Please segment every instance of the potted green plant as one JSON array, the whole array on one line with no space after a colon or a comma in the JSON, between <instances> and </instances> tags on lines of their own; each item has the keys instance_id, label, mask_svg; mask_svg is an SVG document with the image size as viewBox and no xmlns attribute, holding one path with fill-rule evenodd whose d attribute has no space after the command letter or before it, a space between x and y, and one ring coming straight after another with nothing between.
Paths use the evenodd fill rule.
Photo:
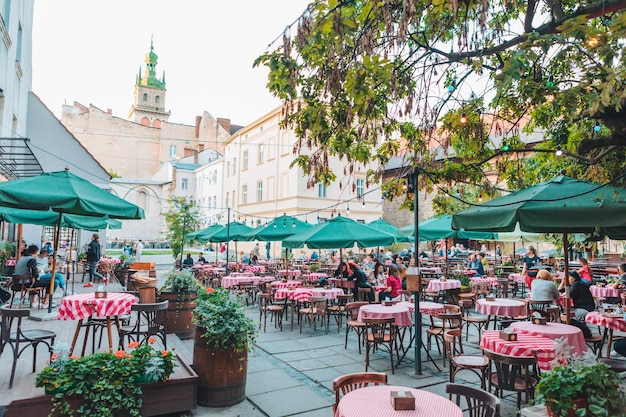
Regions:
<instances>
[{"instance_id":1,"label":"potted green plant","mask_svg":"<svg viewBox=\"0 0 626 417\"><path fill-rule=\"evenodd\" d=\"M245 388L247 373L248 352L252 347L257 337L257 328L254 321L247 315L244 307L235 295L222 288L217 289L207 288L198 298L196 307L193 314L195 325L195 339L193 355L194 369L199 376L198 404L210 407L224 407L241 402L245 397Z\"/></svg>"},{"instance_id":2,"label":"potted green plant","mask_svg":"<svg viewBox=\"0 0 626 417\"><path fill-rule=\"evenodd\" d=\"M171 375L175 365L175 356L172 351L155 349L152 344L154 340L149 343L140 344L136 342L128 343L129 351L118 351L114 353L102 352L78 358L69 356L70 346L59 342L55 347L55 351L49 364L37 375L35 383L37 387L44 387L47 394L52 394L53 407L50 415L69 416L112 416L124 410L132 416L139 416L142 405L142 384L163 381Z\"/></svg>"},{"instance_id":3,"label":"potted green plant","mask_svg":"<svg viewBox=\"0 0 626 417\"><path fill-rule=\"evenodd\" d=\"M597 361L593 353L589 352L580 357L571 354L571 347L566 345L565 341L557 340L557 357L555 361L556 365L550 370L543 373L535 391L535 403L545 402L550 417L603 416L610 417L623 416L622 408L626 402L621 386L621 380L616 372L610 370L607 365Z\"/></svg>"},{"instance_id":4,"label":"potted green plant","mask_svg":"<svg viewBox=\"0 0 626 417\"><path fill-rule=\"evenodd\" d=\"M196 306L196 300L198 293L202 288L201 284L190 271L186 270L182 271L177 270L173 270L168 273L165 283L160 291L159 299L162 301L168 300L167 321L166 329L168 333L175 333L180 339L189 339L193 337L194 331L192 323L192 313Z\"/></svg>"}]
</instances>

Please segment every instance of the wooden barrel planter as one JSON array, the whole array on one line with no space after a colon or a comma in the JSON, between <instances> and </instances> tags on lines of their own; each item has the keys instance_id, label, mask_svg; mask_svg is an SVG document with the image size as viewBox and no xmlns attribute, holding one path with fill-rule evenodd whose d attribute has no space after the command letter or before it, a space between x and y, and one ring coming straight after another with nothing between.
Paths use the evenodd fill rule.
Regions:
<instances>
[{"instance_id":1,"label":"wooden barrel planter","mask_svg":"<svg viewBox=\"0 0 626 417\"><path fill-rule=\"evenodd\" d=\"M207 345L207 340L202 336L204 329L196 326L193 356L193 368L198 375L198 404L207 407L224 407L236 404L244 400L247 374L248 353L246 348L241 352L236 352L232 349L225 350L212 348Z\"/></svg>"},{"instance_id":2,"label":"wooden barrel planter","mask_svg":"<svg viewBox=\"0 0 626 417\"><path fill-rule=\"evenodd\" d=\"M166 333L175 333L179 338L184 340L193 338L194 332L194 328L192 324L193 311L196 306L197 292L184 293L162 291L160 295L160 301L168 300Z\"/></svg>"}]
</instances>

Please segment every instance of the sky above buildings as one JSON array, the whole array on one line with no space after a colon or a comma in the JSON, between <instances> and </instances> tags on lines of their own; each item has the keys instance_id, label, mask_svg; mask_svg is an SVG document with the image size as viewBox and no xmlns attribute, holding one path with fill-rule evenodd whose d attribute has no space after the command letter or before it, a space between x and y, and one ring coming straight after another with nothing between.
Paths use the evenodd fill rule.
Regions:
<instances>
[{"instance_id":1,"label":"sky above buildings","mask_svg":"<svg viewBox=\"0 0 626 417\"><path fill-rule=\"evenodd\" d=\"M281 34L305 9L310 0L182 0L178 1L164 0L35 0L33 36L33 90L59 118L62 106L76 101L86 105L92 104L103 110L112 109L115 116L126 118L132 104L135 79L140 67L145 71L144 56L149 50L151 35L158 58L157 75L165 74L167 92L165 108L171 111L170 122L194 125L195 116L207 111L215 117L230 118L233 124L247 125L281 104L266 90L266 68L252 68L254 59L263 53L272 41L281 42Z\"/></svg>"}]
</instances>

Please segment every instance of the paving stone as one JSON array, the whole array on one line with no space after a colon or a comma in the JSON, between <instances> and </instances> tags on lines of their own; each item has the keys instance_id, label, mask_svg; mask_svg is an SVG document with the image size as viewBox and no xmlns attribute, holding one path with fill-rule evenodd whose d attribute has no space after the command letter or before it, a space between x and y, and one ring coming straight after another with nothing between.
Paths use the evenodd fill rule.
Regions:
<instances>
[{"instance_id":1,"label":"paving stone","mask_svg":"<svg viewBox=\"0 0 626 417\"><path fill-rule=\"evenodd\" d=\"M328 411L330 406L332 406L333 402L304 386L299 386L281 390L263 393L263 394L249 396L250 400L261 409L270 417L279 417L297 415L304 412L311 412L314 410L326 409L325 417L333 413Z\"/></svg>"},{"instance_id":2,"label":"paving stone","mask_svg":"<svg viewBox=\"0 0 626 417\"><path fill-rule=\"evenodd\" d=\"M276 392L281 391L287 388L303 385L303 382L291 376L280 368L267 371L259 372L248 374L246 388L246 392L248 396L251 396L262 393Z\"/></svg>"}]
</instances>

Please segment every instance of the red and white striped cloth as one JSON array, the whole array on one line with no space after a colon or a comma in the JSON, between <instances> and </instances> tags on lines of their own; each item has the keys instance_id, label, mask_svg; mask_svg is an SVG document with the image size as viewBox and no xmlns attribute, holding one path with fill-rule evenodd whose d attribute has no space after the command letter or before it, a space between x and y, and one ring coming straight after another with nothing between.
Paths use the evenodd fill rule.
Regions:
<instances>
[{"instance_id":1,"label":"red and white striped cloth","mask_svg":"<svg viewBox=\"0 0 626 417\"><path fill-rule=\"evenodd\" d=\"M298 301L307 301L309 297L314 296L323 296L329 299L336 299L338 295L344 294L343 290L334 288L329 289L319 288L298 288L291 290L284 288L276 290L275 299L288 299Z\"/></svg>"},{"instance_id":2,"label":"red and white striped cloth","mask_svg":"<svg viewBox=\"0 0 626 417\"><path fill-rule=\"evenodd\" d=\"M621 317L608 317L598 312L590 312L586 315L585 320L586 322L622 332L626 332L626 321Z\"/></svg>"},{"instance_id":3,"label":"red and white striped cloth","mask_svg":"<svg viewBox=\"0 0 626 417\"><path fill-rule=\"evenodd\" d=\"M265 272L266 269L265 266L259 265L246 265L244 268L245 271L252 272L252 273Z\"/></svg>"},{"instance_id":4,"label":"red and white striped cloth","mask_svg":"<svg viewBox=\"0 0 626 417\"><path fill-rule=\"evenodd\" d=\"M252 281L254 285L258 285L261 281L269 281L275 279L272 277L250 276L237 275L239 276L227 276L223 277L221 281L221 285L225 288L229 288L229 287L238 285L241 282L245 282Z\"/></svg>"},{"instance_id":5,"label":"red and white striped cloth","mask_svg":"<svg viewBox=\"0 0 626 417\"><path fill-rule=\"evenodd\" d=\"M474 277L470 279L470 283L474 284L474 283L478 284L479 283L489 283L490 285L494 285L494 286L498 284L497 277Z\"/></svg>"},{"instance_id":6,"label":"red and white striped cloth","mask_svg":"<svg viewBox=\"0 0 626 417\"><path fill-rule=\"evenodd\" d=\"M510 299L505 299L497 298L492 301L488 301L485 299L478 299L476 303L476 310L482 314L493 315L501 317L513 317L526 315L527 306L523 302Z\"/></svg>"},{"instance_id":7,"label":"red and white striped cloth","mask_svg":"<svg viewBox=\"0 0 626 417\"><path fill-rule=\"evenodd\" d=\"M432 302L424 301L420 301L420 305L419 309L422 314L430 315L434 316L445 313L445 309L443 304ZM403 306L408 308L411 314L414 312L414 303L408 302L400 302L395 305Z\"/></svg>"},{"instance_id":8,"label":"red and white striped cloth","mask_svg":"<svg viewBox=\"0 0 626 417\"><path fill-rule=\"evenodd\" d=\"M597 297L610 297L619 298L624 291L624 289L615 289L610 286L608 287L600 287L591 285L590 290L592 296Z\"/></svg>"},{"instance_id":9,"label":"red and white striped cloth","mask_svg":"<svg viewBox=\"0 0 626 417\"><path fill-rule=\"evenodd\" d=\"M134 295L126 293L108 293L107 298L95 299L95 293L80 294L67 296L63 298L57 314L57 320L77 320L86 318L95 315L98 317L107 317L128 314L131 310L131 306L139 301Z\"/></svg>"},{"instance_id":10,"label":"red and white striped cloth","mask_svg":"<svg viewBox=\"0 0 626 417\"><path fill-rule=\"evenodd\" d=\"M302 276L308 281L317 281L321 278L323 278L328 277L328 275L323 273L313 272Z\"/></svg>"},{"instance_id":11,"label":"red and white striped cloth","mask_svg":"<svg viewBox=\"0 0 626 417\"><path fill-rule=\"evenodd\" d=\"M427 391L405 387L397 386L381 385L377 386L370 386L356 389L346 394L340 401L334 417L463 417L463 412L456 404L444 397ZM410 392L415 398L415 410L394 410L390 400L392 391L398 391Z\"/></svg>"},{"instance_id":12,"label":"red and white striped cloth","mask_svg":"<svg viewBox=\"0 0 626 417\"><path fill-rule=\"evenodd\" d=\"M276 273L278 273L278 276L283 276L296 277L301 276L301 270L291 269L289 270L280 270Z\"/></svg>"},{"instance_id":13,"label":"red and white striped cloth","mask_svg":"<svg viewBox=\"0 0 626 417\"><path fill-rule=\"evenodd\" d=\"M520 282L518 283L524 282L524 276L518 273L512 273L508 275L508 279L511 281Z\"/></svg>"},{"instance_id":14,"label":"red and white striped cloth","mask_svg":"<svg viewBox=\"0 0 626 417\"><path fill-rule=\"evenodd\" d=\"M517 357L536 357L539 368L543 370L549 370L553 366L549 363L554 360L556 356L554 340L545 337L531 334L517 333L517 341L508 341L499 338L499 331L485 331L481 339L480 348L488 350L500 354Z\"/></svg>"}]
</instances>

